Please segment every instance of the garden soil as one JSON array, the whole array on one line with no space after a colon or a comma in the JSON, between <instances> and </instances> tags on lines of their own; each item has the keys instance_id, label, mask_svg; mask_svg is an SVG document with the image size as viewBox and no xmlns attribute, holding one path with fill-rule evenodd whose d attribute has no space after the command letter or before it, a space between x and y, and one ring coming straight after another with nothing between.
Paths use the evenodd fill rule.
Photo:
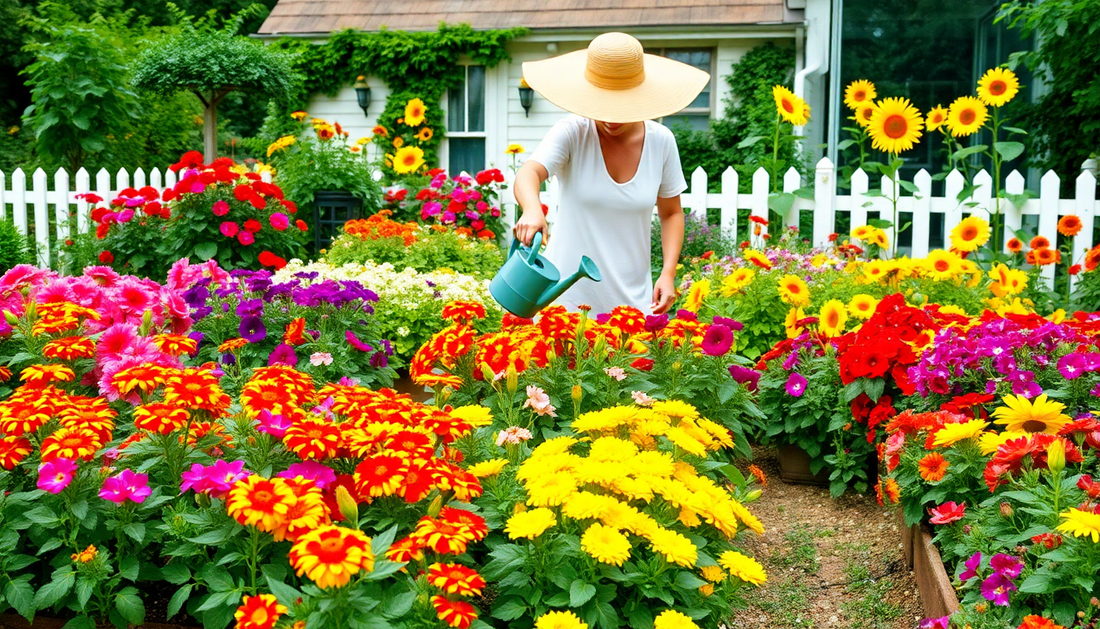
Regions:
<instances>
[{"instance_id":1,"label":"garden soil","mask_svg":"<svg viewBox=\"0 0 1100 629\"><path fill-rule=\"evenodd\" d=\"M785 629L790 628L904 629L916 627L923 615L915 578L904 562L896 510L878 506L874 494L858 496L849 493L837 500L831 498L827 488L783 483L779 476L775 449L756 447L753 462L765 472L768 481L761 499L749 506L753 513L765 523L765 534L759 537L750 533L741 538L748 551L767 567L767 584L747 596L747 608L733 611L729 628ZM750 461L738 465L746 474Z\"/></svg>"}]
</instances>

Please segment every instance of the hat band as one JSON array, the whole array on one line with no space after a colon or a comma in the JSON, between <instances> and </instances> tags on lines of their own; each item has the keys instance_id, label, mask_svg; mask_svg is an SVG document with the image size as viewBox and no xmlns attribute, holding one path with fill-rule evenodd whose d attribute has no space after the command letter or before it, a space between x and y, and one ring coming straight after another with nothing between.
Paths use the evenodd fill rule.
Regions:
<instances>
[{"instance_id":1,"label":"hat band","mask_svg":"<svg viewBox=\"0 0 1100 629\"><path fill-rule=\"evenodd\" d=\"M627 76L609 76L597 73L590 66L585 68L585 79L591 84L599 88L611 90L624 90L633 88L642 84L645 79L645 74L644 67L640 69L637 73Z\"/></svg>"}]
</instances>

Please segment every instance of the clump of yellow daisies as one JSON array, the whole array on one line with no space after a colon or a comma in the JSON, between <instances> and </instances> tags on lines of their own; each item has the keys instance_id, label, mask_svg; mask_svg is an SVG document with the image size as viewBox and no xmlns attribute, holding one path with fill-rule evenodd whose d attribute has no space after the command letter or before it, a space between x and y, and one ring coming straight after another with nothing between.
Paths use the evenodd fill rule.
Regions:
<instances>
[{"instance_id":1,"label":"clump of yellow daisies","mask_svg":"<svg viewBox=\"0 0 1100 629\"><path fill-rule=\"evenodd\" d=\"M580 548L599 563L620 566L646 549L671 564L687 568L700 568L700 575L708 582L702 593L709 595L724 583L761 585L767 576L757 560L729 548L701 567L699 548L685 532L693 530L706 537L732 540L742 527L762 535L763 525L727 488L700 474L696 466L714 452L735 446L729 429L700 416L696 408L680 401L655 401L650 407L618 406L582 414L570 425L578 436L560 436L538 445L516 474L527 495L526 503L506 522L505 532L512 540L535 540L557 526L580 534Z\"/></svg>"}]
</instances>

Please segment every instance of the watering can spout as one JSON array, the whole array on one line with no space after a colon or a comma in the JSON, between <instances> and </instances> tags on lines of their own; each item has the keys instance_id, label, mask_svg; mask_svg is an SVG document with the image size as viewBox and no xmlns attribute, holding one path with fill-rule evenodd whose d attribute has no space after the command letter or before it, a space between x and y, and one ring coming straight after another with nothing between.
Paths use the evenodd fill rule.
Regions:
<instances>
[{"instance_id":1,"label":"watering can spout","mask_svg":"<svg viewBox=\"0 0 1100 629\"><path fill-rule=\"evenodd\" d=\"M578 270L570 276L547 288L539 300L540 307L544 307L554 302L558 297L579 280L583 278L588 278L599 283L603 278L596 264L588 256L582 256Z\"/></svg>"}]
</instances>

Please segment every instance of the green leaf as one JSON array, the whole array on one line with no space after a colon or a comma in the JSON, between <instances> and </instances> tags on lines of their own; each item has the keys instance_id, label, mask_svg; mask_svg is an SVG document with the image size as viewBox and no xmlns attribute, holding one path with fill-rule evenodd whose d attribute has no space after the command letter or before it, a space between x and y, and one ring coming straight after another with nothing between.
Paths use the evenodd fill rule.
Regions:
<instances>
[{"instance_id":1,"label":"green leaf","mask_svg":"<svg viewBox=\"0 0 1100 629\"><path fill-rule=\"evenodd\" d=\"M234 527L224 527L187 540L193 543L203 546L217 546L229 538L234 531Z\"/></svg>"},{"instance_id":2,"label":"green leaf","mask_svg":"<svg viewBox=\"0 0 1100 629\"><path fill-rule=\"evenodd\" d=\"M118 593L115 598L115 608L122 617L134 625L140 625L144 622L145 612L144 603L138 594L138 590L133 587L127 587Z\"/></svg>"},{"instance_id":3,"label":"green leaf","mask_svg":"<svg viewBox=\"0 0 1100 629\"><path fill-rule=\"evenodd\" d=\"M1017 127L1009 126L1003 126L1001 128L1011 133L1016 134L1021 134L1026 135L1029 133L1025 130Z\"/></svg>"},{"instance_id":4,"label":"green leaf","mask_svg":"<svg viewBox=\"0 0 1100 629\"><path fill-rule=\"evenodd\" d=\"M686 590L695 590L707 583L689 571L680 571L677 575L674 582L677 587Z\"/></svg>"},{"instance_id":5,"label":"green leaf","mask_svg":"<svg viewBox=\"0 0 1100 629\"><path fill-rule=\"evenodd\" d=\"M398 527L396 525L385 531L375 536L371 541L372 552L376 556L383 556L386 550L388 550L396 536Z\"/></svg>"},{"instance_id":6,"label":"green leaf","mask_svg":"<svg viewBox=\"0 0 1100 629\"><path fill-rule=\"evenodd\" d=\"M182 584L190 580L191 576L190 570L181 562L170 562L161 569L162 578L167 582L178 585Z\"/></svg>"},{"instance_id":7,"label":"green leaf","mask_svg":"<svg viewBox=\"0 0 1100 629\"><path fill-rule=\"evenodd\" d=\"M517 619L524 615L528 607L518 600L510 597L499 604L494 604L493 608L491 612L491 616L500 620L509 621Z\"/></svg>"},{"instance_id":8,"label":"green leaf","mask_svg":"<svg viewBox=\"0 0 1100 629\"><path fill-rule=\"evenodd\" d=\"M53 606L73 589L75 582L75 573L70 566L66 565L56 570L52 576L52 580L37 591L34 596L34 605L39 611Z\"/></svg>"},{"instance_id":9,"label":"green leaf","mask_svg":"<svg viewBox=\"0 0 1100 629\"><path fill-rule=\"evenodd\" d=\"M204 261L209 260L218 254L218 244L211 242L202 242L194 247L194 254Z\"/></svg>"},{"instance_id":10,"label":"green leaf","mask_svg":"<svg viewBox=\"0 0 1100 629\"><path fill-rule=\"evenodd\" d=\"M760 142L767 140L769 138L766 136L752 136L741 141L737 146L737 148L747 148L752 146Z\"/></svg>"},{"instance_id":11,"label":"green leaf","mask_svg":"<svg viewBox=\"0 0 1100 629\"><path fill-rule=\"evenodd\" d=\"M81 576L76 579L75 590L79 609L83 610L89 601L94 590L95 581L87 577Z\"/></svg>"},{"instance_id":12,"label":"green leaf","mask_svg":"<svg viewBox=\"0 0 1100 629\"><path fill-rule=\"evenodd\" d=\"M1011 141L1003 141L994 143L994 147L997 153L1006 161L1010 161L1020 156L1023 152L1025 147L1022 143Z\"/></svg>"},{"instance_id":13,"label":"green leaf","mask_svg":"<svg viewBox=\"0 0 1100 629\"><path fill-rule=\"evenodd\" d=\"M718 468L721 473L735 485L743 490L746 485L746 479L739 469L733 466L727 464Z\"/></svg>"},{"instance_id":14,"label":"green leaf","mask_svg":"<svg viewBox=\"0 0 1100 629\"><path fill-rule=\"evenodd\" d=\"M768 208L784 216L792 207L795 201L795 196L791 193L786 192L782 193L775 193L769 196L768 201Z\"/></svg>"},{"instance_id":15,"label":"green leaf","mask_svg":"<svg viewBox=\"0 0 1100 629\"><path fill-rule=\"evenodd\" d=\"M207 564L203 569L200 576L205 580L209 589L214 592L221 592L234 589L234 585L233 580L229 572L224 567Z\"/></svg>"},{"instance_id":16,"label":"green leaf","mask_svg":"<svg viewBox=\"0 0 1100 629\"><path fill-rule=\"evenodd\" d=\"M137 557L133 556L126 556L121 563L120 561L119 572L121 577L130 581L137 581L140 567Z\"/></svg>"},{"instance_id":17,"label":"green leaf","mask_svg":"<svg viewBox=\"0 0 1100 629\"><path fill-rule=\"evenodd\" d=\"M131 523L122 528L123 532L136 541L140 543L144 540L146 529L143 523L138 522L136 523Z\"/></svg>"},{"instance_id":18,"label":"green leaf","mask_svg":"<svg viewBox=\"0 0 1100 629\"><path fill-rule=\"evenodd\" d=\"M893 223L889 220L878 218L872 218L867 220L867 225L880 229L884 230L893 227Z\"/></svg>"},{"instance_id":19,"label":"green leaf","mask_svg":"<svg viewBox=\"0 0 1100 629\"><path fill-rule=\"evenodd\" d=\"M70 510L78 520L84 520L88 513L89 503L85 500L79 500L73 502L70 506Z\"/></svg>"},{"instance_id":20,"label":"green leaf","mask_svg":"<svg viewBox=\"0 0 1100 629\"><path fill-rule=\"evenodd\" d=\"M846 139L837 144L838 150L845 150L850 147L856 144L856 141L852 139Z\"/></svg>"},{"instance_id":21,"label":"green leaf","mask_svg":"<svg viewBox=\"0 0 1100 629\"><path fill-rule=\"evenodd\" d=\"M268 584L268 588L278 601L288 607L292 607L298 599L303 597L303 593L291 586L268 576L266 580Z\"/></svg>"},{"instance_id":22,"label":"green leaf","mask_svg":"<svg viewBox=\"0 0 1100 629\"><path fill-rule=\"evenodd\" d=\"M412 608L416 601L418 595L414 590L397 594L383 601L381 612L386 618L400 618L407 614Z\"/></svg>"},{"instance_id":23,"label":"green leaf","mask_svg":"<svg viewBox=\"0 0 1100 629\"><path fill-rule=\"evenodd\" d=\"M1051 582L1052 575L1048 572L1040 570L1032 574L1021 583L1019 587L1020 592L1028 593L1043 594L1053 590Z\"/></svg>"},{"instance_id":24,"label":"green leaf","mask_svg":"<svg viewBox=\"0 0 1100 629\"><path fill-rule=\"evenodd\" d=\"M47 507L43 505L29 511L23 514L26 518L37 524L45 526L52 526L58 522L59 518Z\"/></svg>"},{"instance_id":25,"label":"green leaf","mask_svg":"<svg viewBox=\"0 0 1100 629\"><path fill-rule=\"evenodd\" d=\"M596 593L596 589L594 585L587 583L580 579L573 581L570 587L569 598L569 603L570 607L580 607L590 600Z\"/></svg>"},{"instance_id":26,"label":"green leaf","mask_svg":"<svg viewBox=\"0 0 1100 629\"><path fill-rule=\"evenodd\" d=\"M10 580L4 588L3 592L6 602L10 605L22 616L30 620L35 612L34 597L34 590L30 583L33 575L25 574Z\"/></svg>"},{"instance_id":27,"label":"green leaf","mask_svg":"<svg viewBox=\"0 0 1100 629\"><path fill-rule=\"evenodd\" d=\"M61 629L96 629L96 622L91 616L85 615L80 615L69 620Z\"/></svg>"},{"instance_id":28,"label":"green leaf","mask_svg":"<svg viewBox=\"0 0 1100 629\"><path fill-rule=\"evenodd\" d=\"M169 601L167 607L167 618L170 619L178 613L189 598L194 584L189 583L180 587L173 595Z\"/></svg>"},{"instance_id":29,"label":"green leaf","mask_svg":"<svg viewBox=\"0 0 1100 629\"><path fill-rule=\"evenodd\" d=\"M972 155L985 151L988 147L985 145L974 145L976 146L967 147L955 152L952 158L956 161L964 159Z\"/></svg>"}]
</instances>

